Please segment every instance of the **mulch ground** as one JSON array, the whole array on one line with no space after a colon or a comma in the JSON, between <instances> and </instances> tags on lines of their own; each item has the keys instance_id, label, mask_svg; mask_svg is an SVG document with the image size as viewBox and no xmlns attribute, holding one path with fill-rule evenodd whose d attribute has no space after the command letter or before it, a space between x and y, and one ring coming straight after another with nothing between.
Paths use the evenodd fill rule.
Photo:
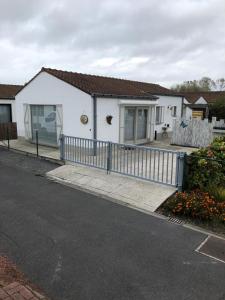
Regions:
<instances>
[{"instance_id":1,"label":"mulch ground","mask_svg":"<svg viewBox=\"0 0 225 300\"><path fill-rule=\"evenodd\" d=\"M27 280L25 276L8 258L4 256L0 256L0 300L49 300L37 287Z\"/></svg>"}]
</instances>

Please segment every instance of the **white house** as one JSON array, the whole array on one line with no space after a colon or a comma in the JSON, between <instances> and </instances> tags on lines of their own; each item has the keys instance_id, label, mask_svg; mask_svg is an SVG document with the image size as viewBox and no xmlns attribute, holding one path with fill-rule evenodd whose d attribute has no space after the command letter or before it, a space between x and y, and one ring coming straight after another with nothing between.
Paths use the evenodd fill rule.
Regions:
<instances>
[{"instance_id":1,"label":"white house","mask_svg":"<svg viewBox=\"0 0 225 300\"><path fill-rule=\"evenodd\" d=\"M19 85L0 84L0 123L16 122L15 101L15 96L18 91L23 87Z\"/></svg>"},{"instance_id":2,"label":"white house","mask_svg":"<svg viewBox=\"0 0 225 300\"><path fill-rule=\"evenodd\" d=\"M18 135L31 141L35 139L35 134L38 129L40 143L50 145L58 145L60 134L93 139L105 140L120 143L130 143L141 144L153 141L155 134L155 130L162 131L162 127L169 125L169 131L172 127L172 121L175 116L181 114L182 106L182 97L173 95L171 91L159 85L119 79L62 71L46 68L42 68L40 72L25 85L16 96L16 115L18 131Z\"/></svg>"},{"instance_id":3,"label":"white house","mask_svg":"<svg viewBox=\"0 0 225 300\"><path fill-rule=\"evenodd\" d=\"M184 100L184 113L183 115L187 118L185 119L189 119L193 117L200 117L203 119L208 117L209 111L209 105L213 104L223 97L224 100L225 96L225 91L210 91L208 92L185 92L184 95L185 99Z\"/></svg>"}]
</instances>

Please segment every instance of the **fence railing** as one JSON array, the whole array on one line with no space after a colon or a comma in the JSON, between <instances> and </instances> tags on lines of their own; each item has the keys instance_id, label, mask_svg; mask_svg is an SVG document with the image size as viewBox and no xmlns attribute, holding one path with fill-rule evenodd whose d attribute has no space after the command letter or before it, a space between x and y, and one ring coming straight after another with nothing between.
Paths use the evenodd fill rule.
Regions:
<instances>
[{"instance_id":1,"label":"fence railing","mask_svg":"<svg viewBox=\"0 0 225 300\"><path fill-rule=\"evenodd\" d=\"M0 140L6 140L17 139L17 123L13 122L8 122L10 123L0 123Z\"/></svg>"},{"instance_id":2,"label":"fence railing","mask_svg":"<svg viewBox=\"0 0 225 300\"><path fill-rule=\"evenodd\" d=\"M108 173L113 172L138 178L169 185L180 187L182 186L183 174L183 167L184 153L180 152L148 147L115 143L111 142L74 137L62 135L60 142L60 151L61 159L64 160L89 166L106 170Z\"/></svg>"},{"instance_id":3,"label":"fence railing","mask_svg":"<svg viewBox=\"0 0 225 300\"><path fill-rule=\"evenodd\" d=\"M13 122L10 122L6 123L0 123L0 141L7 141L8 149L10 148L10 140L14 140L18 138L17 133L17 123Z\"/></svg>"}]
</instances>

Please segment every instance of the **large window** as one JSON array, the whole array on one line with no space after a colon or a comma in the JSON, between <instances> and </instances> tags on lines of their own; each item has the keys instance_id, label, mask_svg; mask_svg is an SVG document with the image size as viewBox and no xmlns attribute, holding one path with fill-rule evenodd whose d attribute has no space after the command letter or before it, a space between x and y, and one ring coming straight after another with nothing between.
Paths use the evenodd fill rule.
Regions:
<instances>
[{"instance_id":1,"label":"large window","mask_svg":"<svg viewBox=\"0 0 225 300\"><path fill-rule=\"evenodd\" d=\"M11 114L11 105L9 104L0 104L0 123L7 123L12 121Z\"/></svg>"},{"instance_id":2,"label":"large window","mask_svg":"<svg viewBox=\"0 0 225 300\"><path fill-rule=\"evenodd\" d=\"M54 105L31 105L31 120L32 138L34 142L36 139L36 132L38 131L39 142L43 144L56 145L57 145L57 136L56 115L56 106Z\"/></svg>"},{"instance_id":3,"label":"large window","mask_svg":"<svg viewBox=\"0 0 225 300\"><path fill-rule=\"evenodd\" d=\"M156 124L160 124L164 122L164 107L162 106L156 106Z\"/></svg>"}]
</instances>

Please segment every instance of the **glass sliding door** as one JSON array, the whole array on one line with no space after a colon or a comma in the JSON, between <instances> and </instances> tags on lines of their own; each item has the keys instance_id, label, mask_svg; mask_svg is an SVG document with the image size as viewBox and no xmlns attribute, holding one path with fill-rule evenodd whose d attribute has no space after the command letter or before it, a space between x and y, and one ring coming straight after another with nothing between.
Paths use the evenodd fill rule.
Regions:
<instances>
[{"instance_id":1,"label":"glass sliding door","mask_svg":"<svg viewBox=\"0 0 225 300\"><path fill-rule=\"evenodd\" d=\"M139 140L145 140L147 137L147 125L148 109L147 109L139 108L141 109L137 109L137 135L136 139Z\"/></svg>"},{"instance_id":2,"label":"glass sliding door","mask_svg":"<svg viewBox=\"0 0 225 300\"><path fill-rule=\"evenodd\" d=\"M32 135L32 139L35 143L36 139L36 131L38 130L39 143L56 146L57 144L57 137L56 110L56 106L54 105L31 105L31 123Z\"/></svg>"},{"instance_id":3,"label":"glass sliding door","mask_svg":"<svg viewBox=\"0 0 225 300\"><path fill-rule=\"evenodd\" d=\"M7 123L12 121L11 114L11 105L9 104L0 104L0 123Z\"/></svg>"},{"instance_id":4,"label":"glass sliding door","mask_svg":"<svg viewBox=\"0 0 225 300\"><path fill-rule=\"evenodd\" d=\"M146 142L147 138L147 134L148 114L148 108L134 107L125 107L125 114L124 135L124 141L127 143L142 143Z\"/></svg>"}]
</instances>

